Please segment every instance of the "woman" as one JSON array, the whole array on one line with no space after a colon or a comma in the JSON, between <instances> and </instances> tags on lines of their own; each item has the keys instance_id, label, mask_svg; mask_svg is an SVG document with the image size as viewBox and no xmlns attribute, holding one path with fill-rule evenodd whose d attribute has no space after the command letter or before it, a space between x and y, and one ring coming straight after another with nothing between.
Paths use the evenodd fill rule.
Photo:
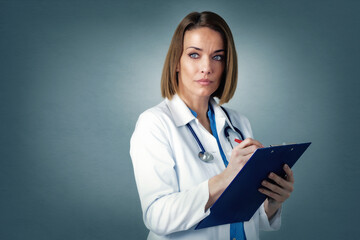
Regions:
<instances>
[{"instance_id":1,"label":"woman","mask_svg":"<svg viewBox=\"0 0 360 240\"><path fill-rule=\"evenodd\" d=\"M274 230L280 228L280 217L281 205L291 194L294 180L292 171L285 164L286 180L274 174L269 176L276 184L263 180L264 187L258 190L268 197L249 222L236 223L195 230L195 226L210 213L210 208L242 168L257 148L264 147L261 143L253 139L249 122L245 117L230 109L226 110L218 105L229 102L234 93L237 82L237 58L232 34L226 22L217 14L210 12L194 13L186 16L176 29L165 61L161 83L161 91L165 101L141 114L132 137L130 151L133 163L136 181L141 201L144 223L150 231L148 239L215 239L258 239L260 230ZM228 126L238 128L246 139L236 146L227 140L223 130ZM201 152L209 151L214 158L206 163L206 157L200 160L198 154L201 148ZM219 98L219 104L213 98Z\"/></svg>"}]
</instances>

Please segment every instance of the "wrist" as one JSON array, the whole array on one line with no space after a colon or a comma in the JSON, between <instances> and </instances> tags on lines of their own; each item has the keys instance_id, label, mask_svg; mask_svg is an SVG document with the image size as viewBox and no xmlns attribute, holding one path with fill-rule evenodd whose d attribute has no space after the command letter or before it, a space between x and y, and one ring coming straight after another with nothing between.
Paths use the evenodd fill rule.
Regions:
<instances>
[{"instance_id":1,"label":"wrist","mask_svg":"<svg viewBox=\"0 0 360 240\"><path fill-rule=\"evenodd\" d=\"M282 205L283 204L272 199L267 198L264 204L265 212L267 215L269 220L270 219L271 219L279 209Z\"/></svg>"},{"instance_id":2,"label":"wrist","mask_svg":"<svg viewBox=\"0 0 360 240\"><path fill-rule=\"evenodd\" d=\"M208 183L209 185L209 199L206 205L205 210L206 210L213 205L213 203L217 200L227 187L230 184L231 180L226 173L223 172L209 179Z\"/></svg>"}]
</instances>

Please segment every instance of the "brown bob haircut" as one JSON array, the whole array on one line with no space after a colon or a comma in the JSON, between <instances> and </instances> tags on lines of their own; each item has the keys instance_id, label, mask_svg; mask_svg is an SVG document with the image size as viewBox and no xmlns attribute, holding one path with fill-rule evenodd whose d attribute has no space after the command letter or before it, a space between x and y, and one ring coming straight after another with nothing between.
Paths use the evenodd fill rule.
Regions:
<instances>
[{"instance_id":1,"label":"brown bob haircut","mask_svg":"<svg viewBox=\"0 0 360 240\"><path fill-rule=\"evenodd\" d=\"M178 92L178 81L176 68L180 60L183 50L183 43L185 32L196 28L207 27L218 32L222 35L225 47L226 61L224 71L221 82L217 90L211 95L220 99L219 104L227 103L233 96L235 92L237 83L237 56L233 38L231 31L224 19L215 13L207 11L202 12L193 12L189 14L180 22L175 31L166 57L163 69L161 81L161 89L162 97L170 99Z\"/></svg>"}]
</instances>

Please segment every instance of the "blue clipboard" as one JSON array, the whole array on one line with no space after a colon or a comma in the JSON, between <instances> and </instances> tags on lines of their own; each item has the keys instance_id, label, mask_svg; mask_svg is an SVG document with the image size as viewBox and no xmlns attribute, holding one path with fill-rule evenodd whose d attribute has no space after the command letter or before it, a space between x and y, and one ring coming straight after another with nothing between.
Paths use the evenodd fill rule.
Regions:
<instances>
[{"instance_id":1,"label":"blue clipboard","mask_svg":"<svg viewBox=\"0 0 360 240\"><path fill-rule=\"evenodd\" d=\"M306 143L283 145L261 148L257 149L242 169L210 209L211 213L197 225L195 229L200 229L225 224L237 222L249 221L257 210L265 200L267 197L257 190L262 186L261 183L264 179L267 179L270 172L274 172L280 176L286 176L282 166L286 163L291 168L306 150L312 142L308 142Z\"/></svg>"}]
</instances>

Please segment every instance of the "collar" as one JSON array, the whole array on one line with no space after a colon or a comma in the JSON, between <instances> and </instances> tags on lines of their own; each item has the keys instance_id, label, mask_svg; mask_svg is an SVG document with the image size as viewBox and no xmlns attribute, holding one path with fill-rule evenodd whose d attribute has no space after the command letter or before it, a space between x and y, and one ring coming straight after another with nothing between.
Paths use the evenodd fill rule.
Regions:
<instances>
[{"instance_id":1,"label":"collar","mask_svg":"<svg viewBox=\"0 0 360 240\"><path fill-rule=\"evenodd\" d=\"M216 117L216 118L221 119L222 123L225 125L229 126L232 130L236 132L236 131L233 126L231 122L228 118L226 113L224 111L220 105L218 105L216 101L212 98L211 97L210 102L213 108L214 113Z\"/></svg>"},{"instance_id":2,"label":"collar","mask_svg":"<svg viewBox=\"0 0 360 240\"><path fill-rule=\"evenodd\" d=\"M191 112L190 110L183 101L176 93L172 98L171 100L167 99L165 100L168 107L169 108L172 115L174 121L177 127L185 125L189 122L195 119L195 117Z\"/></svg>"},{"instance_id":3,"label":"collar","mask_svg":"<svg viewBox=\"0 0 360 240\"><path fill-rule=\"evenodd\" d=\"M191 121L195 119L195 117L191 111L180 97L176 94L171 98L173 99L170 100L166 98L165 101L171 113L175 123L177 127L185 125ZM209 105L213 110L216 117L216 119L223 120L220 122L226 122L228 126L232 127L232 126L225 113L224 112L215 100L216 99L210 98Z\"/></svg>"},{"instance_id":4,"label":"collar","mask_svg":"<svg viewBox=\"0 0 360 240\"><path fill-rule=\"evenodd\" d=\"M210 107L212 107L213 112L216 118L214 119L219 119L216 121L220 123L218 124L222 124L221 125L219 129L223 129L221 128L225 126L225 125L230 126L230 127L234 132L235 130L232 125L230 121L225 113L218 103L216 102L214 98L211 98L210 101Z\"/></svg>"}]
</instances>

